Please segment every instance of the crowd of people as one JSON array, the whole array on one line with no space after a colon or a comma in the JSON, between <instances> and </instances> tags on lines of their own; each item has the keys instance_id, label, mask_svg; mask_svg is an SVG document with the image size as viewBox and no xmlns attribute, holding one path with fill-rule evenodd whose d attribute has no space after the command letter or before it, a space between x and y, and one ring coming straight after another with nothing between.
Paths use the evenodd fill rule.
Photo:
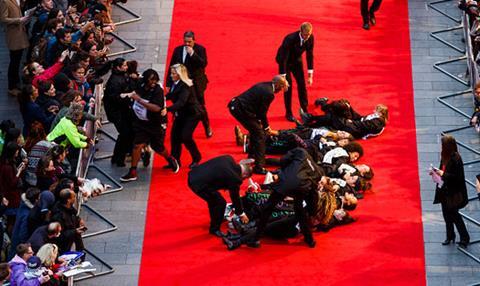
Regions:
<instances>
[{"instance_id":1,"label":"crowd of people","mask_svg":"<svg viewBox=\"0 0 480 286\"><path fill-rule=\"evenodd\" d=\"M82 253L84 249L82 235L87 229L85 222L78 215L77 206L81 198L92 195L88 180L75 175L80 150L93 145L95 139L85 136L84 123L87 119L100 127L100 119L89 112L95 101L94 88L112 68L116 63L107 58L108 46L114 40L107 34L115 29L111 16L111 0L86 1L42 0L12 1L2 0L0 4L0 21L5 25L7 46L10 52L10 63L8 69L8 94L18 99L20 113L23 120L23 126L18 126L10 120L3 120L0 125L0 212L4 219L0 227L1 260L9 263L0 264L0 281L10 281L11 285L61 285L67 283L62 274L68 261L61 259L60 254L73 250ZM130 74L136 74L135 61L128 64ZM4 236L9 238L10 243L4 243Z\"/></svg>"}]
</instances>

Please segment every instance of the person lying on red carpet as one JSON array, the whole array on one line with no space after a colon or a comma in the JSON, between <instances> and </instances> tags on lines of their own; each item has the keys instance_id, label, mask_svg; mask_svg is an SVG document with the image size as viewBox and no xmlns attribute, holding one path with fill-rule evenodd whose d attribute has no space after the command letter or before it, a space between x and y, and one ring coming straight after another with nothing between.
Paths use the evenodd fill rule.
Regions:
<instances>
[{"instance_id":1,"label":"person lying on red carpet","mask_svg":"<svg viewBox=\"0 0 480 286\"><path fill-rule=\"evenodd\" d=\"M363 116L356 112L351 106L347 99L343 99L329 103L327 98L320 98L315 101L315 104L320 106L325 113L324 115L316 116L306 113L302 113L302 120L306 126L313 127L325 127L348 132L353 135L354 138L358 139L362 138L365 139L372 136L377 136L382 133L388 120L388 107L383 104L377 104L373 112L373 113Z\"/></svg>"},{"instance_id":2,"label":"person lying on red carpet","mask_svg":"<svg viewBox=\"0 0 480 286\"><path fill-rule=\"evenodd\" d=\"M312 196L306 198L311 204L304 207L307 219L309 229L316 230L326 231L335 226L350 223L355 221L347 211L356 209L357 203L357 199L353 194L340 190L334 186L328 177L322 176L318 183L316 192L312 192ZM268 201L272 193L270 189L257 193L248 191L242 199L245 210L252 219L249 225L243 225L234 219L233 224L238 232L235 234L230 233L223 240L229 250L233 250L245 243L250 246L255 246L248 242L249 237L253 236L255 232L255 219L259 219L262 214L261 209L267 206ZM265 235L277 239L283 239L294 238L300 233L297 220L291 198L287 198L275 205L265 229Z\"/></svg>"}]
</instances>

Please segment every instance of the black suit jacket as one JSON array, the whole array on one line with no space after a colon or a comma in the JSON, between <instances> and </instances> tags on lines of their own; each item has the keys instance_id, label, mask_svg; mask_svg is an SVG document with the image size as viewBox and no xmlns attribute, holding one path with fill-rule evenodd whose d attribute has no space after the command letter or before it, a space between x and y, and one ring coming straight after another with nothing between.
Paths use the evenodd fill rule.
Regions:
<instances>
[{"instance_id":1,"label":"black suit jacket","mask_svg":"<svg viewBox=\"0 0 480 286\"><path fill-rule=\"evenodd\" d=\"M243 179L241 175L241 168L230 155L223 155L209 160L199 165L191 170L188 175L188 184L190 188L196 192L214 192L220 190L228 190L237 215L241 214L243 212L243 208L239 192Z\"/></svg>"},{"instance_id":2,"label":"black suit jacket","mask_svg":"<svg viewBox=\"0 0 480 286\"><path fill-rule=\"evenodd\" d=\"M444 183L442 187L436 191L435 195L434 204L441 203L450 206L456 205L454 208L460 209L464 207L468 204L468 195L465 181L465 177L462 158L458 153L454 153L450 159L445 166L444 173L442 177ZM459 192L462 196L462 200L458 202L456 196ZM440 165L440 170L444 166Z\"/></svg>"},{"instance_id":3,"label":"black suit jacket","mask_svg":"<svg viewBox=\"0 0 480 286\"><path fill-rule=\"evenodd\" d=\"M261 121L264 128L268 127L269 125L267 117L267 113L270 105L274 98L274 95L272 82L262 82L253 86L249 89L235 98L236 102L237 100L245 114L249 116L257 119Z\"/></svg>"},{"instance_id":4,"label":"black suit jacket","mask_svg":"<svg viewBox=\"0 0 480 286\"><path fill-rule=\"evenodd\" d=\"M185 58L185 62L183 62L183 53L184 45L179 46L174 49L173 53L171 58L169 67L175 64L183 64L187 69L189 73L190 78L194 81L194 84L204 90L208 82L207 77L205 73L205 69L208 63L207 58L206 49L202 46L195 43L193 48L194 52L192 56L187 53ZM170 75L170 69L168 69L168 74L166 86L171 88L172 82Z\"/></svg>"},{"instance_id":5,"label":"black suit jacket","mask_svg":"<svg viewBox=\"0 0 480 286\"><path fill-rule=\"evenodd\" d=\"M317 184L324 172L315 162L305 149L301 148L296 148L291 150L285 155L280 160L281 169L278 175L278 180L271 184L271 189L287 196L295 196L297 192L303 193L305 195L311 191L316 190Z\"/></svg>"},{"instance_id":6,"label":"black suit jacket","mask_svg":"<svg viewBox=\"0 0 480 286\"><path fill-rule=\"evenodd\" d=\"M166 99L172 101L174 105L167 107L167 111L176 113L176 117L194 117L199 115L201 109L196 97L195 92L193 86L190 87L180 80L173 89L166 95Z\"/></svg>"},{"instance_id":7,"label":"black suit jacket","mask_svg":"<svg viewBox=\"0 0 480 286\"><path fill-rule=\"evenodd\" d=\"M277 52L276 61L279 65L279 74L286 74L287 66L292 65L303 65L302 56L303 52L307 52L306 56L307 60L307 69L313 69L313 58L314 38L312 34L306 42L300 47L301 42L299 33L301 31L296 31L286 36L283 41Z\"/></svg>"}]
</instances>

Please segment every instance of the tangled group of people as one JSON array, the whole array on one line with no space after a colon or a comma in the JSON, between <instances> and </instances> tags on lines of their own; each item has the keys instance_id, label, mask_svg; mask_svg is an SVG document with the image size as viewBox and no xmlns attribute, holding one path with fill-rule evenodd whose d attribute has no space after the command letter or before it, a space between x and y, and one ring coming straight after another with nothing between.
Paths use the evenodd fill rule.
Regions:
<instances>
[{"instance_id":1,"label":"tangled group of people","mask_svg":"<svg viewBox=\"0 0 480 286\"><path fill-rule=\"evenodd\" d=\"M346 224L355 221L349 213L355 209L359 199L363 199L364 193L372 187L371 180L374 174L370 166L356 163L363 155L363 147L354 140L382 134L388 119L388 108L382 104L377 105L373 113L363 116L354 111L349 102L345 99L330 102L324 97L315 102L325 113L319 117L303 113L303 121L295 129L279 130L265 137L263 144L256 141L255 146L265 145L266 154L277 155L265 158L265 164L278 168L266 174L264 183L260 185L251 181L245 196L240 197L239 191L242 180L251 176L255 171L254 160L243 160L237 165L230 156L222 156L209 160L190 171L188 183L193 192L207 202L211 219L209 233L221 237L229 250L233 250L244 244L253 247L260 246L259 238L263 234L276 238L293 238L301 232L306 243L311 247L315 246L312 230L326 231L335 226ZM249 153L252 137L248 134L243 134L240 127L235 126L236 145L243 146L245 152ZM220 231L223 219L230 220L232 230L227 233ZM222 189L228 190L233 204L227 205L225 199L218 193Z\"/></svg>"}]
</instances>

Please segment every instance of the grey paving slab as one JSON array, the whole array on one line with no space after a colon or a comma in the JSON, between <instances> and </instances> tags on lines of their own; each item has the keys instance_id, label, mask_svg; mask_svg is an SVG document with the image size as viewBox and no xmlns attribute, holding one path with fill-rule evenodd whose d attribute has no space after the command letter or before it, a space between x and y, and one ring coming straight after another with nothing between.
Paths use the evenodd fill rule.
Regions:
<instances>
[{"instance_id":1,"label":"grey paving slab","mask_svg":"<svg viewBox=\"0 0 480 286\"><path fill-rule=\"evenodd\" d=\"M469 285L480 280L478 270L480 265L457 250L455 246L443 246L439 243L445 239L445 228L440 207L432 204L434 186L426 171L430 163L437 165L439 160L439 137L440 131L468 125L467 119L436 101L436 97L469 88L444 75L433 68L433 64L437 62L458 57L459 53L429 36L430 32L457 25L433 10L425 8L427 1L421 0L409 0L409 8L413 79L415 102L417 137L417 144L422 205L425 250L426 276L428 285ZM461 107L468 115L472 110L472 103L470 95L448 100L448 102ZM465 78L465 60L454 64L443 66L446 70ZM463 47L461 31L441 34L442 38L447 39L456 45ZM473 128L454 135L460 140L470 142L478 140L478 134L474 133ZM456 6L456 1L450 1L440 6L453 15L461 15ZM473 201L465 211L480 217L478 201ZM474 240L479 237L479 228L467 222L468 228ZM466 162L470 155L462 147L460 151ZM478 166L473 166L465 170L474 173L479 170Z\"/></svg>"}]
</instances>

